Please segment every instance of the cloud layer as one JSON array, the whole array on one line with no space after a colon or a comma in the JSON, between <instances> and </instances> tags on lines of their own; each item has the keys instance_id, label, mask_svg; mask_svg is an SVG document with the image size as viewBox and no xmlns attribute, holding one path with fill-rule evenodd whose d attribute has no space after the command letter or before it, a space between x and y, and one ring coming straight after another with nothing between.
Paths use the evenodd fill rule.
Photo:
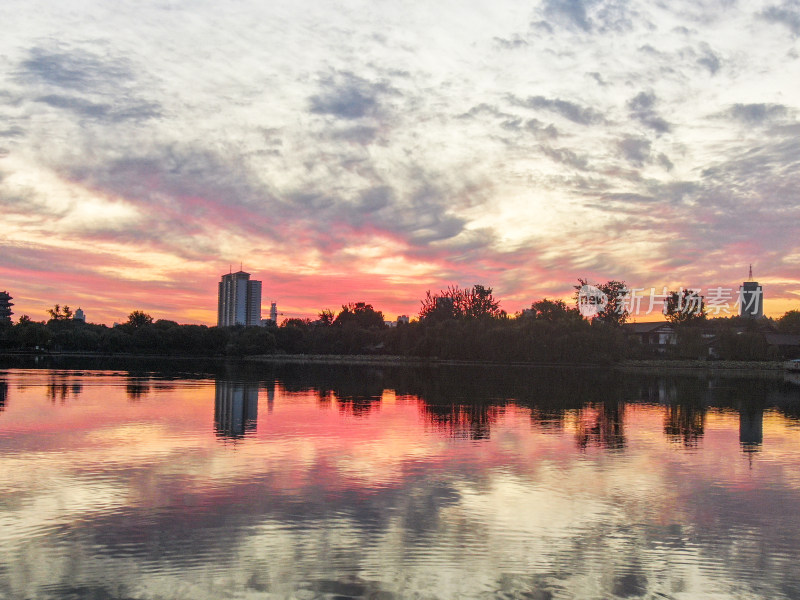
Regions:
<instances>
[{"instance_id":1,"label":"cloud layer","mask_svg":"<svg viewBox=\"0 0 800 600\"><path fill-rule=\"evenodd\" d=\"M357 299L371 302L389 314L415 314L424 291L452 284L490 284L511 313L541 296L566 296L577 277L624 279L636 286L738 286L751 262L766 291L768 313L796 308L800 291L798 143L800 97L792 83L800 73L797 39L799 12L795 3L726 4L681 2L667 6L607 1L553 0L524 5L404 4L385 8L354 1L341 6L319 1L312 11L282 2L223 9L205 3L107 6L88 0L69 10L12 1L1 10L8 34L0 42L0 203L4 216L0 286L14 295L17 309L39 319L53 303L82 304L92 320L110 322L139 307L178 321L214 322L216 279L238 262L264 282L265 303L274 298L288 314L300 316Z\"/></svg>"}]
</instances>

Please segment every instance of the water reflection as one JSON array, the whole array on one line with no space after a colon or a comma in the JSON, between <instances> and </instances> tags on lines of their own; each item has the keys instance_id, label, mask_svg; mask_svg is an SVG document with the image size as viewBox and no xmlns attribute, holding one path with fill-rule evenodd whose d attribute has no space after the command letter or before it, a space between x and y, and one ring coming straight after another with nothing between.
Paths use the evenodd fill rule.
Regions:
<instances>
[{"instance_id":1,"label":"water reflection","mask_svg":"<svg viewBox=\"0 0 800 600\"><path fill-rule=\"evenodd\" d=\"M98 374L13 373L0 379L0 400L7 397L8 382L15 390L13 403L4 403L0 441L0 552L6 558L0 569L0 597L7 598L321 598L521 598L703 597L800 598L800 575L792 568L800 551L800 429L797 422L798 393L781 382L692 375L634 374L613 377L601 372L510 370L497 373L457 370L268 368L248 372L228 366L204 378L137 372ZM49 397L51 381L81 384L80 401L53 406ZM745 470L739 447L759 447ZM218 439L237 439L235 453Z\"/></svg>"},{"instance_id":2,"label":"water reflection","mask_svg":"<svg viewBox=\"0 0 800 600\"><path fill-rule=\"evenodd\" d=\"M609 449L622 449L626 446L624 421L625 411L623 402L604 402L597 404L590 404L577 411L577 425L575 435L577 446L582 449L592 446Z\"/></svg>"},{"instance_id":3,"label":"water reflection","mask_svg":"<svg viewBox=\"0 0 800 600\"><path fill-rule=\"evenodd\" d=\"M127 397L132 402L137 402L150 393L151 387L149 378L143 377L138 377L128 376L125 386Z\"/></svg>"},{"instance_id":4,"label":"water reflection","mask_svg":"<svg viewBox=\"0 0 800 600\"><path fill-rule=\"evenodd\" d=\"M47 395L54 404L57 400L64 404L69 399L77 399L81 392L83 387L78 374L71 372L53 372L50 377L47 388Z\"/></svg>"},{"instance_id":5,"label":"water reflection","mask_svg":"<svg viewBox=\"0 0 800 600\"><path fill-rule=\"evenodd\" d=\"M4 411L6 407L6 404L8 396L8 382L4 379L0 379L0 412Z\"/></svg>"},{"instance_id":6,"label":"water reflection","mask_svg":"<svg viewBox=\"0 0 800 600\"><path fill-rule=\"evenodd\" d=\"M258 384L228 381L224 380L215 380L215 391L214 428L218 437L238 439L256 431L257 425L259 388Z\"/></svg>"},{"instance_id":7,"label":"water reflection","mask_svg":"<svg viewBox=\"0 0 800 600\"><path fill-rule=\"evenodd\" d=\"M763 421L764 409L763 404L759 399L754 399L749 402L739 406L739 441L744 452L756 452L760 450L763 442Z\"/></svg>"},{"instance_id":8,"label":"water reflection","mask_svg":"<svg viewBox=\"0 0 800 600\"><path fill-rule=\"evenodd\" d=\"M671 441L681 443L688 448L696 448L705 431L706 409L702 402L697 397L689 397L680 401L676 398L665 408L664 421L664 433Z\"/></svg>"},{"instance_id":9,"label":"water reflection","mask_svg":"<svg viewBox=\"0 0 800 600\"><path fill-rule=\"evenodd\" d=\"M491 427L502 413L504 409L499 406L480 403L470 404L431 404L426 402L421 407L422 412L429 424L449 437L473 440L489 440Z\"/></svg>"}]
</instances>

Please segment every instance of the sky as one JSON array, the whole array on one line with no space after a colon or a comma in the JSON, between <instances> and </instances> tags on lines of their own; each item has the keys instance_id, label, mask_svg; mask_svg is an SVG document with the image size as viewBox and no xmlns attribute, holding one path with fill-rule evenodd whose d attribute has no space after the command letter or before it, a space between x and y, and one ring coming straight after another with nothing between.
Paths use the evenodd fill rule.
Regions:
<instances>
[{"instance_id":1,"label":"sky","mask_svg":"<svg viewBox=\"0 0 800 600\"><path fill-rule=\"evenodd\" d=\"M320 309L366 301L389 317L417 314L426 290L489 285L510 314L541 298L570 298L577 279L626 281L632 288L730 289L734 298L752 263L754 278L764 286L765 312L773 317L800 306L800 4L797 0L630 2L598 0L387 2L344 0L333 2L145 2L74 0L62 3L4 0L0 6L0 286L13 296L15 314L42 320L55 302L83 308L90 322L119 323L134 309L183 323L215 324L219 276L241 266L263 283L264 317L275 300L283 317L314 317Z\"/></svg>"}]
</instances>

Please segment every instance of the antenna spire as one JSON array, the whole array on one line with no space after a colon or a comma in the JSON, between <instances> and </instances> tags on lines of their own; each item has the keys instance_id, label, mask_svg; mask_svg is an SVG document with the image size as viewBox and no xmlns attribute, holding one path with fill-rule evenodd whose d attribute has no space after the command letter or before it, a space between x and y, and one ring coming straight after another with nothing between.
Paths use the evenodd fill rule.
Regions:
<instances>
[{"instance_id":1,"label":"antenna spire","mask_svg":"<svg viewBox=\"0 0 800 600\"><path fill-rule=\"evenodd\" d=\"M749 276L748 274L749 281L752 281L753 279L752 268L752 264L750 264L749 271Z\"/></svg>"}]
</instances>

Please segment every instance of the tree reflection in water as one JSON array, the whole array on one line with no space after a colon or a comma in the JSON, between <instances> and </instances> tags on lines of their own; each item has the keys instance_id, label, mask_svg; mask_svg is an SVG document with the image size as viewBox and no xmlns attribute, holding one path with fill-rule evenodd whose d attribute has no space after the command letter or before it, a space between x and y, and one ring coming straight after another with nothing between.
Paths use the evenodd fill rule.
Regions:
<instances>
[{"instance_id":1,"label":"tree reflection in water","mask_svg":"<svg viewBox=\"0 0 800 600\"><path fill-rule=\"evenodd\" d=\"M625 447L626 443L624 432L625 403L609 401L595 404L590 404L577 411L577 417L575 437L578 447L584 449L591 446L609 449L621 449Z\"/></svg>"},{"instance_id":2,"label":"tree reflection in water","mask_svg":"<svg viewBox=\"0 0 800 600\"><path fill-rule=\"evenodd\" d=\"M145 396L150 393L151 389L149 378L137 377L128 377L126 384L126 392L128 399L132 402L138 402Z\"/></svg>"},{"instance_id":3,"label":"tree reflection in water","mask_svg":"<svg viewBox=\"0 0 800 600\"><path fill-rule=\"evenodd\" d=\"M69 371L55 371L50 374L50 379L47 386L47 396L53 404L58 400L63 404L69 399L77 399L82 391L82 385L78 379L82 374Z\"/></svg>"}]
</instances>

